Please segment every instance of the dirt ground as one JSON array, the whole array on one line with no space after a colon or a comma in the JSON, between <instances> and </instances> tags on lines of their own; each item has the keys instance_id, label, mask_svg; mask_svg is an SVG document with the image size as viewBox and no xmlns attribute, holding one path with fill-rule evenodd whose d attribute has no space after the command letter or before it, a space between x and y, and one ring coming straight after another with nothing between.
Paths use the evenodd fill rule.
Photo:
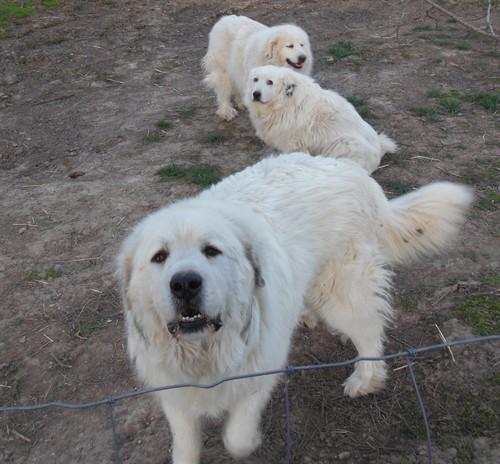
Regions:
<instances>
[{"instance_id":1,"label":"dirt ground","mask_svg":"<svg viewBox=\"0 0 500 464\"><path fill-rule=\"evenodd\" d=\"M499 190L500 166L498 114L462 97L483 92L492 95L498 82L498 45L431 8L424 0L240 1L67 0L59 7L16 22L0 39L0 297L0 406L24 405L58 401L74 403L94 401L140 388L132 373L126 356L121 305L114 275L114 259L122 239L138 220L162 205L197 192L201 187L181 181L159 183L156 170L171 163L217 165L226 176L272 153L255 135L245 113L227 124L215 116L215 96L202 85L200 63L211 27L222 14L243 14L269 25L293 21L309 33L315 58L314 76L322 86L365 101L364 119L399 142L399 153L385 157L374 175L390 197L439 179L469 184L478 199L459 238L446 254L395 270L394 302L399 314L388 332L387 354L441 342L437 326L449 341L478 335L478 329L457 316L457 310L473 298L488 298L498 306L500 265ZM341 384L351 368L312 371L291 375L292 463L428 463L424 428L405 361L393 360L387 389L379 395L353 400L343 397ZM430 422L435 463L500 463L499 343L490 342L452 348L417 356L414 368ZM106 407L77 411L54 408L30 412L0 413L0 461L7 463L106 463L115 461L111 429ZM163 414L150 396L117 402L115 419L120 461L130 463L170 463L170 437ZM292 365L317 364L354 358L354 349L323 329L298 329L290 358ZM263 416L264 445L243 463L248 464L285 462L286 427L282 385ZM484 29L487 1L440 2L474 26ZM203 463L233 463L221 444L219 423L206 427ZM342 59L332 55L329 48L340 41L352 43L355 53ZM431 93L452 96L462 105L453 111ZM207 143L209 134L222 134L221 143ZM156 122L172 121L172 128L157 129Z\"/></svg>"}]
</instances>

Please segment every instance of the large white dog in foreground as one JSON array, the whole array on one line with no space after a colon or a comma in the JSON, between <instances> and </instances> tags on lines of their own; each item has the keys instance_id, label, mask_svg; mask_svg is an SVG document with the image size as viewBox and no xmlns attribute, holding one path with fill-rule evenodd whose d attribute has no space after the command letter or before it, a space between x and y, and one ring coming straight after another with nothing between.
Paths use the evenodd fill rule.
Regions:
<instances>
[{"instance_id":1,"label":"large white dog in foreground","mask_svg":"<svg viewBox=\"0 0 500 464\"><path fill-rule=\"evenodd\" d=\"M119 271L124 301L129 354L142 381L153 387L186 383L212 384L230 376L279 369L285 365L292 335L304 306L314 312L332 328L349 336L361 357L377 357L383 353L384 329L393 312L389 300L391 273L385 265L406 262L416 257L439 251L455 237L471 200L471 195L465 187L449 183L430 184L404 196L388 201L379 185L353 161L295 153L266 159L228 178L197 196L171 205L152 214L139 223L125 241L119 259ZM158 393L173 434L173 463L178 464L197 464L200 458L202 417L228 415L223 434L225 447L236 457L248 456L261 442L259 419L279 376L272 375L227 382L212 389L180 388ZM345 394L353 397L378 391L387 376L384 362L360 361L345 383Z\"/></svg>"},{"instance_id":2,"label":"large white dog in foreground","mask_svg":"<svg viewBox=\"0 0 500 464\"><path fill-rule=\"evenodd\" d=\"M208 87L216 92L218 108L216 114L223 119L230 120L238 114L230 99L234 96L237 107L243 108L243 97L247 82L248 72L254 67L269 64L286 67L300 73L310 74L312 70L312 56L308 34L298 26L288 24L270 27L243 16L230 15L222 17L214 26L210 33L208 49L206 54L202 61L203 67L207 75L204 80Z\"/></svg>"},{"instance_id":3,"label":"large white dog in foreground","mask_svg":"<svg viewBox=\"0 0 500 464\"><path fill-rule=\"evenodd\" d=\"M336 92L321 88L312 78L292 72L287 69L273 66L262 66L250 71L245 99L256 134L268 145L282 152L304 151L314 155L332 156L339 158L345 157L354 160L371 173L379 166L382 156L386 153L392 153L397 149L396 144L386 135L377 133L358 113L352 104Z\"/></svg>"}]
</instances>

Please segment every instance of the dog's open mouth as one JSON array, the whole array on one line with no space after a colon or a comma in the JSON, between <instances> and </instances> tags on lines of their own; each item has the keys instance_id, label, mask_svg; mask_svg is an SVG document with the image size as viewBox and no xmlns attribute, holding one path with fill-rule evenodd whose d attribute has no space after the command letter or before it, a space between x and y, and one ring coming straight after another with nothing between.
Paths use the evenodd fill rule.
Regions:
<instances>
[{"instance_id":1,"label":"dog's open mouth","mask_svg":"<svg viewBox=\"0 0 500 464\"><path fill-rule=\"evenodd\" d=\"M292 67L296 69L301 69L303 67L303 63L295 63L288 59L285 61Z\"/></svg>"},{"instance_id":2,"label":"dog's open mouth","mask_svg":"<svg viewBox=\"0 0 500 464\"><path fill-rule=\"evenodd\" d=\"M178 319L174 322L167 324L167 327L170 333L174 335L178 334L179 332L186 333L192 333L204 330L205 328L212 327L217 331L221 328L223 324L219 316L213 319L207 319L204 313L199 313L192 316L185 316L181 314Z\"/></svg>"}]
</instances>

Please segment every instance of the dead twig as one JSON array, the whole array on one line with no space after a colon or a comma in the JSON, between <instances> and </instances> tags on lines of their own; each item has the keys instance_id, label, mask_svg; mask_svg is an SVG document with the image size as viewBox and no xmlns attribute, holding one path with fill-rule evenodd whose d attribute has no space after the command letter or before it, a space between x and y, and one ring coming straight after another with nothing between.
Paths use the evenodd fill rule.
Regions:
<instances>
[{"instance_id":1,"label":"dead twig","mask_svg":"<svg viewBox=\"0 0 500 464\"><path fill-rule=\"evenodd\" d=\"M456 15L437 4L431 0L425 0L428 4L454 19L456 21L466 27L482 35L493 39L497 41L500 41L500 36L494 33L493 28L489 27L491 32L486 32L479 28L468 23L460 18ZM489 21L489 17L491 4L490 4L488 9L487 22ZM491 26L491 24L488 25Z\"/></svg>"},{"instance_id":2,"label":"dead twig","mask_svg":"<svg viewBox=\"0 0 500 464\"><path fill-rule=\"evenodd\" d=\"M447 341L442 332L437 324L434 324L436 328L438 331L440 337L443 342L443 343L447 343ZM450 347L448 346L447 348L451 356L453 363L455 363L456 362L452 351Z\"/></svg>"}]
</instances>

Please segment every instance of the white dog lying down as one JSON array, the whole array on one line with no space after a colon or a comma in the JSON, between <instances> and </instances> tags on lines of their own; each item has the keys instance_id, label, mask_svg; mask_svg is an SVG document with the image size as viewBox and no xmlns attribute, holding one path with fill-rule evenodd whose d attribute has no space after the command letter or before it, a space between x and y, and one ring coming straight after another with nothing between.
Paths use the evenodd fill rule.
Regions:
<instances>
[{"instance_id":1,"label":"white dog lying down","mask_svg":"<svg viewBox=\"0 0 500 464\"><path fill-rule=\"evenodd\" d=\"M368 123L363 120L351 103L334 91L323 89L310 77L291 72L287 69L267 65L250 70L245 103L249 110L250 117L257 134L266 144L282 152L304 151L314 155L318 154L340 158L345 157L356 161L370 173L377 168L384 153L393 153L396 149L396 144L384 134L378 134Z\"/></svg>"},{"instance_id":2,"label":"white dog lying down","mask_svg":"<svg viewBox=\"0 0 500 464\"><path fill-rule=\"evenodd\" d=\"M297 26L288 24L270 27L243 16L230 15L221 18L214 26L210 33L208 49L206 54L202 61L203 67L207 75L204 80L208 87L214 90L217 96L218 109L215 113L223 119L230 120L236 116L238 112L232 105L231 98L233 96L238 107L243 108L243 97L246 86L248 73L253 67L269 64L287 67L301 73L310 74L312 70L312 55L308 36L304 30Z\"/></svg>"},{"instance_id":3,"label":"white dog lying down","mask_svg":"<svg viewBox=\"0 0 500 464\"><path fill-rule=\"evenodd\" d=\"M435 183L398 198L388 201L379 185L354 162L299 153L267 158L192 198L177 202L150 215L137 225L124 243L118 261L125 311L129 353L141 379L152 387L190 382L210 384L230 376L277 369L285 366L291 338L304 305L322 318L330 327L348 335L361 356L376 357L383 354L384 329L394 312L388 300L391 276L386 264L401 263L440 250L455 237L471 200L471 195L465 187L449 183ZM248 456L260 443L260 417L278 377L274 375L227 382L212 389L181 388L158 393L173 434L173 460L175 464L198 463L200 458L202 417L219 417L227 410L228 416L223 435L226 448L236 457ZM378 391L386 378L385 362L360 361L345 383L344 394L354 397Z\"/></svg>"}]
</instances>

